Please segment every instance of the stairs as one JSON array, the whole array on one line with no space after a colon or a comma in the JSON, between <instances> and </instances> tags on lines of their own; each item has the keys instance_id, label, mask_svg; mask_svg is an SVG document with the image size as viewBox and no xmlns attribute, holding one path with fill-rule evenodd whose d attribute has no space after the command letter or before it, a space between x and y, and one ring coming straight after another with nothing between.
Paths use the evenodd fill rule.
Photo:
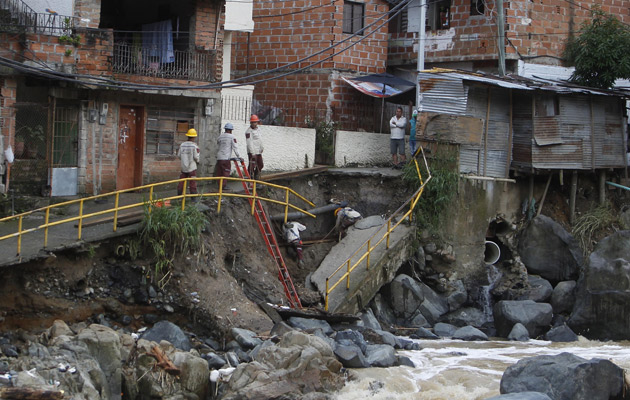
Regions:
<instances>
[{"instance_id":1,"label":"stairs","mask_svg":"<svg viewBox=\"0 0 630 400\"><path fill-rule=\"evenodd\" d=\"M281 253L274 233L273 228L260 200L254 199L249 199L250 205L255 202L254 208L255 216L269 252L277 265L279 273L279 279L283 285L285 293L290 304L291 308L302 308L302 306ZM251 179L244 162L240 159L232 159L235 164L237 173L241 179ZM246 195L251 195L251 183L242 182Z\"/></svg>"}]
</instances>

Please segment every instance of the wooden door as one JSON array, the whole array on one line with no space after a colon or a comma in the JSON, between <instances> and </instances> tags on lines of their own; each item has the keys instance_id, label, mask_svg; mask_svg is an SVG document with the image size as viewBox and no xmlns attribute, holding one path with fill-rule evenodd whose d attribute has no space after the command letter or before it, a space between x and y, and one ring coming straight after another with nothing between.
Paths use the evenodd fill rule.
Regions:
<instances>
[{"instance_id":1,"label":"wooden door","mask_svg":"<svg viewBox=\"0 0 630 400\"><path fill-rule=\"evenodd\" d=\"M118 157L117 180L117 190L126 189L141 185L142 171L142 119L142 110L137 107L131 106L120 106L118 130Z\"/></svg>"}]
</instances>

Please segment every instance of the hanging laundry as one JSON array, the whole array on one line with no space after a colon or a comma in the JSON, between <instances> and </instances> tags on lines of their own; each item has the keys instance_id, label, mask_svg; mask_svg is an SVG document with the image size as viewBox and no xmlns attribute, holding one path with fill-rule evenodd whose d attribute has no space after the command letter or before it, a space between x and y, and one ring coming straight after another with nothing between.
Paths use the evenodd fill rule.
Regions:
<instances>
[{"instance_id":1,"label":"hanging laundry","mask_svg":"<svg viewBox=\"0 0 630 400\"><path fill-rule=\"evenodd\" d=\"M154 57L158 59L160 63L171 63L175 61L173 46L172 25L171 20L166 20L164 21L142 25L142 44L144 57L152 58ZM152 61L152 60L145 59L146 64Z\"/></svg>"}]
</instances>

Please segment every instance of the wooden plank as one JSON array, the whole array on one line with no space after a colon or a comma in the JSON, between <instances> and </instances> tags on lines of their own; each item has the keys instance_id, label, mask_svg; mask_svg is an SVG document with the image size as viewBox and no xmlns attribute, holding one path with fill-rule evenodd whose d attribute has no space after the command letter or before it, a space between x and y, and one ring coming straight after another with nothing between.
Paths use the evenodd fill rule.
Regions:
<instances>
[{"instance_id":1,"label":"wooden plank","mask_svg":"<svg viewBox=\"0 0 630 400\"><path fill-rule=\"evenodd\" d=\"M322 310L312 308L292 309L276 308L277 311L284 320L294 316L297 317L315 319L325 320L330 323L347 322L353 322L361 319L355 315L340 313L328 313Z\"/></svg>"},{"instance_id":2,"label":"wooden plank","mask_svg":"<svg viewBox=\"0 0 630 400\"><path fill-rule=\"evenodd\" d=\"M4 387L0 389L0 399L23 400L60 400L64 399L64 391L58 391L34 389L25 387Z\"/></svg>"},{"instance_id":3,"label":"wooden plank","mask_svg":"<svg viewBox=\"0 0 630 400\"><path fill-rule=\"evenodd\" d=\"M295 171L284 172L266 175L262 175L260 179L262 181L267 181L267 182L276 180L293 178L303 176L314 174L327 171L327 169L330 167L322 165L318 165L311 168L307 168Z\"/></svg>"}]
</instances>

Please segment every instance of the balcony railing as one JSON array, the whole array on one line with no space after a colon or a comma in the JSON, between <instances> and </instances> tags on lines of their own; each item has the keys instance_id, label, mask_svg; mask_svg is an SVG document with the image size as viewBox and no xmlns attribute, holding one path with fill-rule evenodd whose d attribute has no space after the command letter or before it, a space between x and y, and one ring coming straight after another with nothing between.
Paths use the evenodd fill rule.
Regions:
<instances>
[{"instance_id":1,"label":"balcony railing","mask_svg":"<svg viewBox=\"0 0 630 400\"><path fill-rule=\"evenodd\" d=\"M127 43L114 43L114 55L112 63L113 72L116 73L175 79L185 79L211 82L215 80L215 74L216 50L197 50L187 51L173 50L172 62L162 62L161 50Z\"/></svg>"},{"instance_id":2,"label":"balcony railing","mask_svg":"<svg viewBox=\"0 0 630 400\"><path fill-rule=\"evenodd\" d=\"M53 13L37 13L30 7L21 0L0 0L0 31L11 32L20 32L24 31L34 33L41 33L59 36L69 32L77 25L77 17L64 16Z\"/></svg>"}]
</instances>

